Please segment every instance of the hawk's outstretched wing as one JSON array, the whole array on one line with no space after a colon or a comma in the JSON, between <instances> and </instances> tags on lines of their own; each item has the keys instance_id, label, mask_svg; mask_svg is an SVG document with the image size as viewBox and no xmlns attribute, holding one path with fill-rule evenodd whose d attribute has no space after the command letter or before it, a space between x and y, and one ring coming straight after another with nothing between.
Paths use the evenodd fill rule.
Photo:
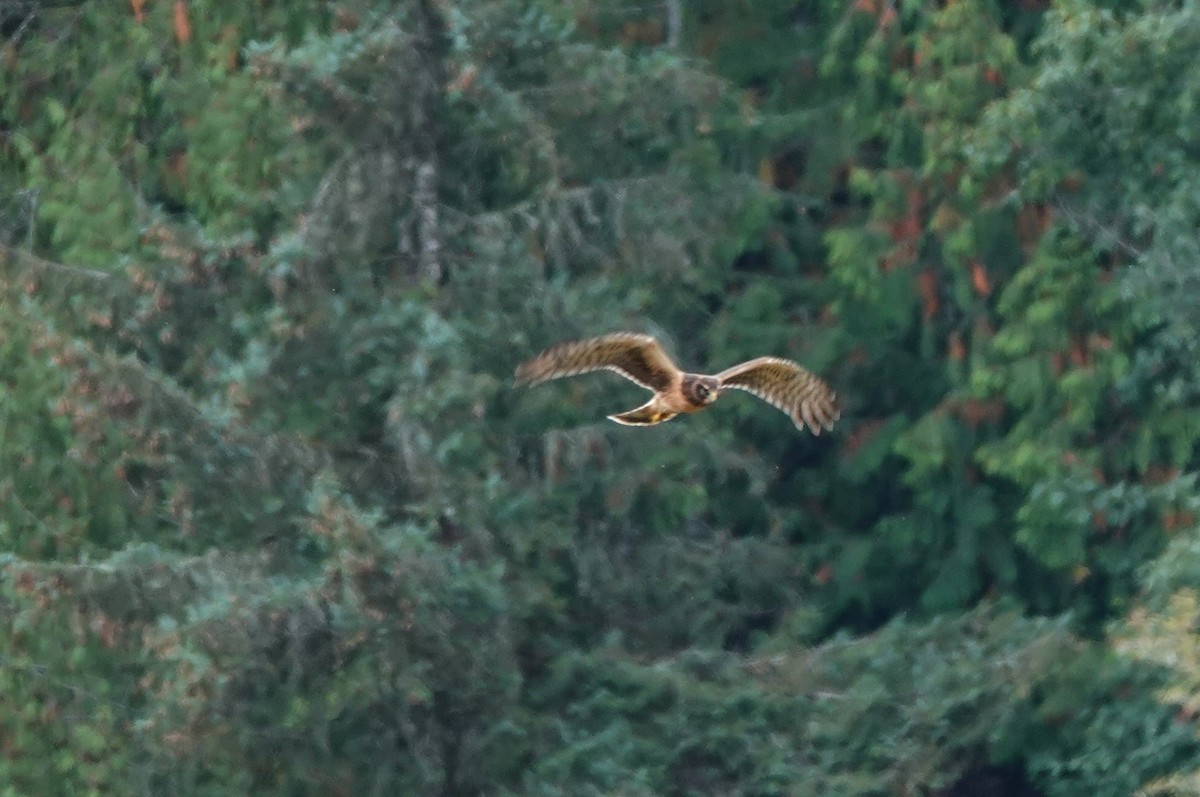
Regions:
<instances>
[{"instance_id":1,"label":"hawk's outstretched wing","mask_svg":"<svg viewBox=\"0 0 1200 797\"><path fill-rule=\"evenodd\" d=\"M649 335L630 333L615 333L606 336L580 341L563 343L552 347L517 368L515 381L517 385L538 383L552 379L605 369L614 371L644 387L656 391L666 390L681 373L657 341Z\"/></svg>"},{"instance_id":2,"label":"hawk's outstretched wing","mask_svg":"<svg viewBox=\"0 0 1200 797\"><path fill-rule=\"evenodd\" d=\"M836 393L821 379L797 363L777 357L760 357L731 367L716 375L722 389L731 388L746 390L787 413L799 428L809 427L818 436L822 429L831 429L840 414Z\"/></svg>"}]
</instances>

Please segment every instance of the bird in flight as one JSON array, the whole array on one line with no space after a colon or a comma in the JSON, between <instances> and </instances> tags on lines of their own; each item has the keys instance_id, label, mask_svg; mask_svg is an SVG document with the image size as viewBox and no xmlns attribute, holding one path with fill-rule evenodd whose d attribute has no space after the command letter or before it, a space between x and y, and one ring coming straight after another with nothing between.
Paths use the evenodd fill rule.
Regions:
<instances>
[{"instance_id":1,"label":"bird in flight","mask_svg":"<svg viewBox=\"0 0 1200 797\"><path fill-rule=\"evenodd\" d=\"M841 414L836 394L827 383L797 363L777 357L760 357L733 366L714 375L687 373L677 367L656 339L649 335L621 332L586 340L562 343L521 364L516 370L515 385L532 385L553 379L599 370L611 370L655 393L648 402L635 409L607 417L624 425L647 426L664 422L682 413L696 412L714 403L723 389L729 388L747 391L788 414L799 429L807 427L815 434L831 428Z\"/></svg>"}]
</instances>

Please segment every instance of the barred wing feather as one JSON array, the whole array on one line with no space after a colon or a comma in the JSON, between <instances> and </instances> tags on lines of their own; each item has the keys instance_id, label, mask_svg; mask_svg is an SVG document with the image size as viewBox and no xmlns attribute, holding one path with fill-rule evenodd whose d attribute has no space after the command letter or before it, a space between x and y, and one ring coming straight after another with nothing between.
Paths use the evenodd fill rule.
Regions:
<instances>
[{"instance_id":1,"label":"barred wing feather","mask_svg":"<svg viewBox=\"0 0 1200 797\"><path fill-rule=\"evenodd\" d=\"M761 357L734 366L716 375L722 388L732 388L746 391L764 400L788 414L799 428L807 427L818 436L823 429L830 429L840 416L840 409L836 394L825 381L795 362L775 357Z\"/></svg>"}]
</instances>

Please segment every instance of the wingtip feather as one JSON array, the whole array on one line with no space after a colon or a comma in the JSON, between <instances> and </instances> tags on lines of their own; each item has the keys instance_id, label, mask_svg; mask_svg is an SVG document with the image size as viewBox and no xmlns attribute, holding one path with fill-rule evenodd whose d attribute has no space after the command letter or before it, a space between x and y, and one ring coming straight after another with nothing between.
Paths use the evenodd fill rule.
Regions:
<instances>
[{"instance_id":1,"label":"wingtip feather","mask_svg":"<svg viewBox=\"0 0 1200 797\"><path fill-rule=\"evenodd\" d=\"M527 361L521 364L515 369L513 381L514 387L532 386L542 382L547 381L547 377L543 374L538 373L536 366L540 357L533 360Z\"/></svg>"}]
</instances>

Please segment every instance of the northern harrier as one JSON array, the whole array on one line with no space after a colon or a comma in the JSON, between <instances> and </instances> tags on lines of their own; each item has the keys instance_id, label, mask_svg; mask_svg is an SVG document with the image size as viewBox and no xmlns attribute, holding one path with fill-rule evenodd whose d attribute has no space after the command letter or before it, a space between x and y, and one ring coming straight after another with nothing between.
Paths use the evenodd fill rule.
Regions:
<instances>
[{"instance_id":1,"label":"northern harrier","mask_svg":"<svg viewBox=\"0 0 1200 797\"><path fill-rule=\"evenodd\" d=\"M800 429L807 427L819 435L822 429L830 429L840 414L836 394L824 381L796 363L776 357L760 357L734 366L714 375L685 373L674 364L656 339L648 335L629 333L616 333L596 338L556 345L517 367L516 385L536 384L552 379L605 369L614 371L655 393L649 402L633 410L608 417L621 424L643 426L664 422L681 413L695 412L712 404L723 389L732 388L747 391L786 412Z\"/></svg>"}]
</instances>

